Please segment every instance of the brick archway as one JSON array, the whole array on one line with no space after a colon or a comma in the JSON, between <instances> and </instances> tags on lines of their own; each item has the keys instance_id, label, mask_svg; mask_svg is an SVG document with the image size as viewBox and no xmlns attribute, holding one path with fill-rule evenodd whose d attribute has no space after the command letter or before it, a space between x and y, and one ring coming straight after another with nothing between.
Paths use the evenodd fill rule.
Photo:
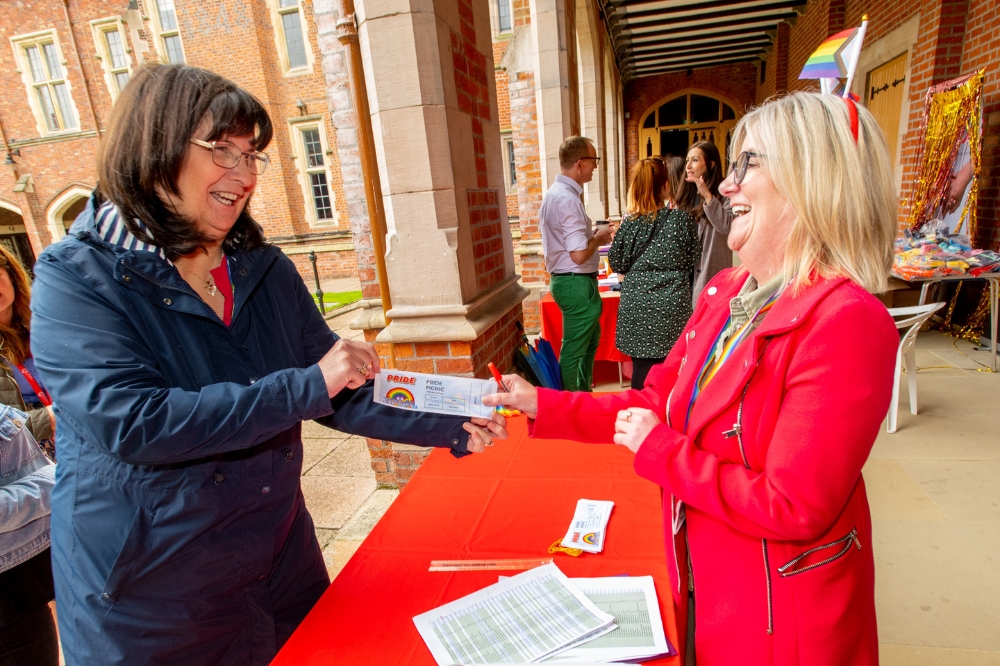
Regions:
<instances>
[{"instance_id":1,"label":"brick archway","mask_svg":"<svg viewBox=\"0 0 1000 666\"><path fill-rule=\"evenodd\" d=\"M739 117L746 113L755 103L759 71L756 63L738 63L694 70L689 74L683 71L636 79L627 85L624 95L624 110L629 116L625 121L626 165L629 170L639 158L639 125L648 110L660 101L693 91L720 99L730 105Z\"/></svg>"}]
</instances>

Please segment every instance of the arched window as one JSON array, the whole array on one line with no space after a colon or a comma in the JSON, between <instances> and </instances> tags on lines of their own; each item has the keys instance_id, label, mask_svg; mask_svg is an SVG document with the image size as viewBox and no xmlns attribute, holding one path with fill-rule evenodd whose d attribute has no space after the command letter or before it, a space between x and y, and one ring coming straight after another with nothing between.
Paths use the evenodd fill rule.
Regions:
<instances>
[{"instance_id":1,"label":"arched window","mask_svg":"<svg viewBox=\"0 0 1000 666\"><path fill-rule=\"evenodd\" d=\"M47 220L53 243L64 236L79 213L83 211L91 194L91 190L81 185L73 185L66 189L49 204L47 212Z\"/></svg>"},{"instance_id":2,"label":"arched window","mask_svg":"<svg viewBox=\"0 0 1000 666\"><path fill-rule=\"evenodd\" d=\"M650 157L654 155L675 155L684 157L692 144L698 141L710 141L715 143L723 157L723 167L726 168L728 143L738 118L734 108L727 102L703 91L684 91L662 99L647 109L641 119L639 133L640 158Z\"/></svg>"}]
</instances>

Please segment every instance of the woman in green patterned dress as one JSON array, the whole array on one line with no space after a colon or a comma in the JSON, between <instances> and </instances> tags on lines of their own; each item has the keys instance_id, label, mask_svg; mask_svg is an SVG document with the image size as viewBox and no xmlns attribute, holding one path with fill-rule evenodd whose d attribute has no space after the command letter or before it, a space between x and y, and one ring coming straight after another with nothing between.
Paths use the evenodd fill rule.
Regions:
<instances>
[{"instance_id":1,"label":"woman in green patterned dress","mask_svg":"<svg viewBox=\"0 0 1000 666\"><path fill-rule=\"evenodd\" d=\"M689 199L688 191L672 192L666 161L650 157L639 162L632 170L627 197L627 213L615 235L609 254L610 267L620 275L624 275L616 334L616 348L633 358L632 388L641 389L650 369L663 361L680 334L692 312L691 276L702 255L695 218L686 210L665 206L665 200ZM666 158L680 163L671 165L683 172L683 161L678 158ZM677 189L690 187L680 177Z\"/></svg>"}]
</instances>

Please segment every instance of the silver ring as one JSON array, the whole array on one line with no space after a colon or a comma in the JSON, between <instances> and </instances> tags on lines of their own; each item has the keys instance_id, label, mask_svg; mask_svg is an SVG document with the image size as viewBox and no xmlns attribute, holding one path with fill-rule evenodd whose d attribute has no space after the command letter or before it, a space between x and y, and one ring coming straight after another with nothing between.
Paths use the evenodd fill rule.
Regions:
<instances>
[{"instance_id":1,"label":"silver ring","mask_svg":"<svg viewBox=\"0 0 1000 666\"><path fill-rule=\"evenodd\" d=\"M624 414L624 421L629 422L632 415L631 411L626 410Z\"/></svg>"}]
</instances>

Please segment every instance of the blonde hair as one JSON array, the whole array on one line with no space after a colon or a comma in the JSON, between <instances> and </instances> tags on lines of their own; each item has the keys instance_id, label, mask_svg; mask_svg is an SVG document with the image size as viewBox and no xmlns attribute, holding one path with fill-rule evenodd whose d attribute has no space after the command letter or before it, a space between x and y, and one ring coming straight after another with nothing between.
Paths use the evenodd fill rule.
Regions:
<instances>
[{"instance_id":1,"label":"blonde hair","mask_svg":"<svg viewBox=\"0 0 1000 666\"><path fill-rule=\"evenodd\" d=\"M847 277L873 294L887 290L897 221L897 204L888 149L883 133L869 111L858 104L858 138L853 137L848 102L834 95L800 92L770 101L746 114L735 128L730 147L730 164L734 164L748 138L759 156L760 168L770 177L779 193L786 199L797 215L786 243L783 270L787 279L794 278L794 288L807 285L813 277Z\"/></svg>"},{"instance_id":2,"label":"blonde hair","mask_svg":"<svg viewBox=\"0 0 1000 666\"><path fill-rule=\"evenodd\" d=\"M632 169L626 199L626 210L633 215L642 216L654 213L663 206L661 195L668 181L668 175L663 161L655 158L647 158L638 162Z\"/></svg>"}]
</instances>

